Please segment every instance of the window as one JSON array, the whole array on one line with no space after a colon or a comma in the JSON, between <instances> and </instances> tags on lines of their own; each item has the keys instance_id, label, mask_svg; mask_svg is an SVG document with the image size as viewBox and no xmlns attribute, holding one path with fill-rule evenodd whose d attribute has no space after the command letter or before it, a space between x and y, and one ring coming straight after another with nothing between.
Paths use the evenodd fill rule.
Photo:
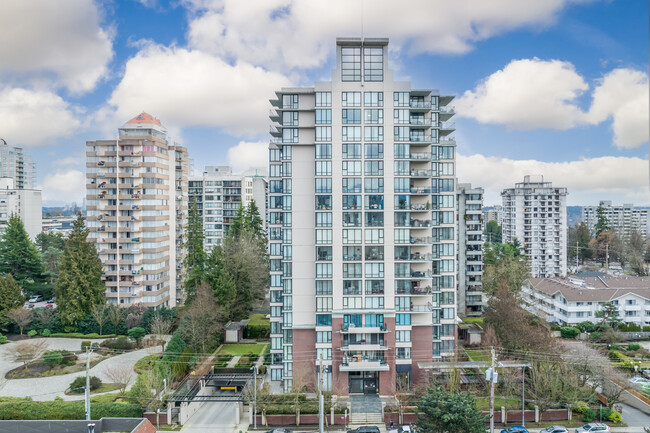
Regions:
<instances>
[{"instance_id":1,"label":"window","mask_svg":"<svg viewBox=\"0 0 650 433\"><path fill-rule=\"evenodd\" d=\"M357 143L358 144L343 144L342 147L343 159L360 159L361 157L361 145Z\"/></svg>"},{"instance_id":2,"label":"window","mask_svg":"<svg viewBox=\"0 0 650 433\"><path fill-rule=\"evenodd\" d=\"M342 127L342 140L345 141L360 141L361 139L361 127L359 126L346 126Z\"/></svg>"},{"instance_id":3,"label":"window","mask_svg":"<svg viewBox=\"0 0 650 433\"><path fill-rule=\"evenodd\" d=\"M410 139L410 128L408 127L396 126L394 128L394 140L397 141L409 141Z\"/></svg>"},{"instance_id":4,"label":"window","mask_svg":"<svg viewBox=\"0 0 650 433\"><path fill-rule=\"evenodd\" d=\"M343 161L342 164L342 172L343 176L350 176L361 175L361 161Z\"/></svg>"},{"instance_id":5,"label":"window","mask_svg":"<svg viewBox=\"0 0 650 433\"><path fill-rule=\"evenodd\" d=\"M383 244L384 242L384 230L382 229L366 229L365 232L365 242L368 244Z\"/></svg>"},{"instance_id":6,"label":"window","mask_svg":"<svg viewBox=\"0 0 650 433\"><path fill-rule=\"evenodd\" d=\"M394 192L397 193L409 193L410 191L410 183L408 178L395 178L394 181Z\"/></svg>"},{"instance_id":7,"label":"window","mask_svg":"<svg viewBox=\"0 0 650 433\"><path fill-rule=\"evenodd\" d=\"M368 327L383 327L384 323L384 318L383 314L366 314L365 317L365 326Z\"/></svg>"},{"instance_id":8,"label":"window","mask_svg":"<svg viewBox=\"0 0 650 433\"><path fill-rule=\"evenodd\" d=\"M366 295L377 294L384 294L384 281L382 280L367 280L366 283Z\"/></svg>"},{"instance_id":9,"label":"window","mask_svg":"<svg viewBox=\"0 0 650 433\"><path fill-rule=\"evenodd\" d=\"M384 137L383 132L383 126L365 126L364 129L364 136L366 141L383 141Z\"/></svg>"},{"instance_id":10,"label":"window","mask_svg":"<svg viewBox=\"0 0 650 433\"><path fill-rule=\"evenodd\" d=\"M359 309L363 308L363 298L361 297L343 297L343 309Z\"/></svg>"},{"instance_id":11,"label":"window","mask_svg":"<svg viewBox=\"0 0 650 433\"><path fill-rule=\"evenodd\" d=\"M331 297L317 297L316 300L316 311L319 312L330 312L332 311L332 307L333 301Z\"/></svg>"},{"instance_id":12,"label":"window","mask_svg":"<svg viewBox=\"0 0 650 433\"><path fill-rule=\"evenodd\" d=\"M368 176L383 176L383 161L366 161L364 162L365 170L365 175Z\"/></svg>"},{"instance_id":13,"label":"window","mask_svg":"<svg viewBox=\"0 0 650 433\"><path fill-rule=\"evenodd\" d=\"M319 261L331 261L332 259L332 247L330 246L317 246L316 249L316 260Z\"/></svg>"},{"instance_id":14,"label":"window","mask_svg":"<svg viewBox=\"0 0 650 433\"><path fill-rule=\"evenodd\" d=\"M364 117L366 125L367 124L383 124L383 110L381 109L366 109L364 113Z\"/></svg>"},{"instance_id":15,"label":"window","mask_svg":"<svg viewBox=\"0 0 650 433\"><path fill-rule=\"evenodd\" d=\"M318 176L331 176L332 174L332 165L331 161L316 161L315 164L315 175Z\"/></svg>"},{"instance_id":16,"label":"window","mask_svg":"<svg viewBox=\"0 0 650 433\"><path fill-rule=\"evenodd\" d=\"M361 109L342 109L342 124L361 124Z\"/></svg>"},{"instance_id":17,"label":"window","mask_svg":"<svg viewBox=\"0 0 650 433\"><path fill-rule=\"evenodd\" d=\"M361 213L359 212L343 212L342 218L343 220L343 226L346 227L361 227Z\"/></svg>"},{"instance_id":18,"label":"window","mask_svg":"<svg viewBox=\"0 0 650 433\"><path fill-rule=\"evenodd\" d=\"M316 278L332 278L332 264L330 263L316 263Z\"/></svg>"},{"instance_id":19,"label":"window","mask_svg":"<svg viewBox=\"0 0 650 433\"><path fill-rule=\"evenodd\" d=\"M362 278L362 263L343 263L343 278Z\"/></svg>"},{"instance_id":20,"label":"window","mask_svg":"<svg viewBox=\"0 0 650 433\"><path fill-rule=\"evenodd\" d=\"M399 313L401 314L396 314L396 325L410 325L411 323L411 315L407 313L405 314L403 313Z\"/></svg>"},{"instance_id":21,"label":"window","mask_svg":"<svg viewBox=\"0 0 650 433\"><path fill-rule=\"evenodd\" d=\"M284 128L282 131L282 139L283 143L298 143L298 129L296 128Z\"/></svg>"},{"instance_id":22,"label":"window","mask_svg":"<svg viewBox=\"0 0 650 433\"><path fill-rule=\"evenodd\" d=\"M361 92L342 92L342 107L361 107Z\"/></svg>"},{"instance_id":23,"label":"window","mask_svg":"<svg viewBox=\"0 0 650 433\"><path fill-rule=\"evenodd\" d=\"M285 126L298 126L298 112L292 111L286 111L282 113L282 125Z\"/></svg>"},{"instance_id":24,"label":"window","mask_svg":"<svg viewBox=\"0 0 650 433\"><path fill-rule=\"evenodd\" d=\"M346 295L361 295L361 281L359 280L343 280L343 294Z\"/></svg>"},{"instance_id":25,"label":"window","mask_svg":"<svg viewBox=\"0 0 650 433\"><path fill-rule=\"evenodd\" d=\"M365 263L365 278L384 278L384 263Z\"/></svg>"},{"instance_id":26,"label":"window","mask_svg":"<svg viewBox=\"0 0 650 433\"><path fill-rule=\"evenodd\" d=\"M394 123L397 124L408 124L409 122L409 110L403 109L395 109L393 110L394 114Z\"/></svg>"},{"instance_id":27,"label":"window","mask_svg":"<svg viewBox=\"0 0 650 433\"><path fill-rule=\"evenodd\" d=\"M383 144L379 143L366 143L365 146L365 159L383 159Z\"/></svg>"},{"instance_id":28,"label":"window","mask_svg":"<svg viewBox=\"0 0 650 433\"><path fill-rule=\"evenodd\" d=\"M384 202L383 195L366 195L365 198L365 209L368 210L383 210L384 208Z\"/></svg>"},{"instance_id":29,"label":"window","mask_svg":"<svg viewBox=\"0 0 650 433\"><path fill-rule=\"evenodd\" d=\"M316 295L332 295L332 281L330 280L320 280L316 281Z\"/></svg>"},{"instance_id":30,"label":"window","mask_svg":"<svg viewBox=\"0 0 650 433\"><path fill-rule=\"evenodd\" d=\"M409 107L409 105L410 97L409 92L394 92L394 106L397 107Z\"/></svg>"},{"instance_id":31,"label":"window","mask_svg":"<svg viewBox=\"0 0 650 433\"><path fill-rule=\"evenodd\" d=\"M316 317L316 326L331 326L331 314L317 314Z\"/></svg>"},{"instance_id":32,"label":"window","mask_svg":"<svg viewBox=\"0 0 650 433\"><path fill-rule=\"evenodd\" d=\"M367 107L383 107L383 92L364 92L364 105Z\"/></svg>"},{"instance_id":33,"label":"window","mask_svg":"<svg viewBox=\"0 0 650 433\"><path fill-rule=\"evenodd\" d=\"M395 161L394 164L394 174L397 176L409 176L410 174L410 165L409 161L403 161L399 160L401 161Z\"/></svg>"},{"instance_id":34,"label":"window","mask_svg":"<svg viewBox=\"0 0 650 433\"><path fill-rule=\"evenodd\" d=\"M319 229L315 230L316 234L316 244L331 244L332 242L332 230L330 229Z\"/></svg>"},{"instance_id":35,"label":"window","mask_svg":"<svg viewBox=\"0 0 650 433\"><path fill-rule=\"evenodd\" d=\"M341 67L342 81L346 82L353 81L361 81L361 47L341 47Z\"/></svg>"},{"instance_id":36,"label":"window","mask_svg":"<svg viewBox=\"0 0 650 433\"><path fill-rule=\"evenodd\" d=\"M367 47L364 50L364 81L383 81L383 48Z\"/></svg>"},{"instance_id":37,"label":"window","mask_svg":"<svg viewBox=\"0 0 650 433\"><path fill-rule=\"evenodd\" d=\"M315 208L317 210L331 210L332 208L332 196L330 195L318 195L316 196L315 197L316 201L314 202L316 203Z\"/></svg>"},{"instance_id":38,"label":"window","mask_svg":"<svg viewBox=\"0 0 650 433\"><path fill-rule=\"evenodd\" d=\"M366 212L365 215L365 226L368 227L383 227L384 223L384 216L383 212Z\"/></svg>"},{"instance_id":39,"label":"window","mask_svg":"<svg viewBox=\"0 0 650 433\"><path fill-rule=\"evenodd\" d=\"M438 170L438 175L441 176L447 176L454 175L454 163L446 162L444 163L439 163L437 164Z\"/></svg>"},{"instance_id":40,"label":"window","mask_svg":"<svg viewBox=\"0 0 650 433\"><path fill-rule=\"evenodd\" d=\"M361 209L361 196L359 195L344 195L342 198L342 205L344 210L350 210Z\"/></svg>"},{"instance_id":41,"label":"window","mask_svg":"<svg viewBox=\"0 0 650 433\"><path fill-rule=\"evenodd\" d=\"M384 298L382 297L366 297L365 300L365 308L368 309L383 309L384 307Z\"/></svg>"},{"instance_id":42,"label":"window","mask_svg":"<svg viewBox=\"0 0 650 433\"><path fill-rule=\"evenodd\" d=\"M325 144L317 143L315 146L315 158L318 159L331 159L332 145L330 144Z\"/></svg>"},{"instance_id":43,"label":"window","mask_svg":"<svg viewBox=\"0 0 650 433\"><path fill-rule=\"evenodd\" d=\"M331 109L316 109L315 112L315 123L318 124L331 124Z\"/></svg>"},{"instance_id":44,"label":"window","mask_svg":"<svg viewBox=\"0 0 650 433\"><path fill-rule=\"evenodd\" d=\"M360 229L344 229L343 232L343 243L346 244L360 244L361 242L361 237L362 237Z\"/></svg>"},{"instance_id":45,"label":"window","mask_svg":"<svg viewBox=\"0 0 650 433\"><path fill-rule=\"evenodd\" d=\"M316 342L319 343L331 343L332 339L332 332L330 331L317 331L316 334Z\"/></svg>"},{"instance_id":46,"label":"window","mask_svg":"<svg viewBox=\"0 0 650 433\"><path fill-rule=\"evenodd\" d=\"M316 219L315 223L316 227L331 227L332 225L332 213L330 212L316 212L316 214L315 219Z\"/></svg>"},{"instance_id":47,"label":"window","mask_svg":"<svg viewBox=\"0 0 650 433\"><path fill-rule=\"evenodd\" d=\"M342 178L342 193L361 193L361 178Z\"/></svg>"},{"instance_id":48,"label":"window","mask_svg":"<svg viewBox=\"0 0 650 433\"><path fill-rule=\"evenodd\" d=\"M315 95L315 106L318 107L331 107L332 101L332 99L331 92L316 92Z\"/></svg>"},{"instance_id":49,"label":"window","mask_svg":"<svg viewBox=\"0 0 650 433\"><path fill-rule=\"evenodd\" d=\"M407 330L402 330L404 331L395 331L396 342L410 342L411 340L411 331Z\"/></svg>"},{"instance_id":50,"label":"window","mask_svg":"<svg viewBox=\"0 0 650 433\"><path fill-rule=\"evenodd\" d=\"M365 178L364 183L364 191L367 193L378 193L384 192L384 178Z\"/></svg>"},{"instance_id":51,"label":"window","mask_svg":"<svg viewBox=\"0 0 650 433\"><path fill-rule=\"evenodd\" d=\"M297 109L298 107L298 95L296 94L285 94L287 95L283 95L282 104L283 108L286 109Z\"/></svg>"},{"instance_id":52,"label":"window","mask_svg":"<svg viewBox=\"0 0 650 433\"><path fill-rule=\"evenodd\" d=\"M331 126L316 126L315 129L315 141L320 142L327 141L331 141L332 139L332 135Z\"/></svg>"},{"instance_id":53,"label":"window","mask_svg":"<svg viewBox=\"0 0 650 433\"><path fill-rule=\"evenodd\" d=\"M315 192L318 193L331 193L332 191L332 179L330 178L316 178L315 181Z\"/></svg>"}]
</instances>

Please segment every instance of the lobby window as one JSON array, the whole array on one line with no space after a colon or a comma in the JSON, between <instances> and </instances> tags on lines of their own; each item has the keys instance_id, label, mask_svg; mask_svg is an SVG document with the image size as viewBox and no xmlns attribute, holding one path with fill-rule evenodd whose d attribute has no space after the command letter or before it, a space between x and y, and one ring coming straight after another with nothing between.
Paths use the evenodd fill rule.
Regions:
<instances>
[{"instance_id":1,"label":"lobby window","mask_svg":"<svg viewBox=\"0 0 650 433\"><path fill-rule=\"evenodd\" d=\"M366 47L364 50L364 77L365 81L383 81L383 48L372 48Z\"/></svg>"},{"instance_id":2,"label":"lobby window","mask_svg":"<svg viewBox=\"0 0 650 433\"><path fill-rule=\"evenodd\" d=\"M342 81L361 81L361 47L341 47L341 65Z\"/></svg>"}]
</instances>

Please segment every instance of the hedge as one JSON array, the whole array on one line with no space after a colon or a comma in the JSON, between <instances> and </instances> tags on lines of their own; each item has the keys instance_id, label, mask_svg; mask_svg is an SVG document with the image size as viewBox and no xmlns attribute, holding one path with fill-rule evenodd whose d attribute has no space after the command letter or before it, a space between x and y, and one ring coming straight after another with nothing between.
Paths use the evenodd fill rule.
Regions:
<instances>
[{"instance_id":1,"label":"hedge","mask_svg":"<svg viewBox=\"0 0 650 433\"><path fill-rule=\"evenodd\" d=\"M101 335L94 333L86 334L75 332L73 333L53 333L49 336L51 337L74 338L87 338L91 339L106 338L110 338L115 337L115 334L111 334Z\"/></svg>"},{"instance_id":2,"label":"hedge","mask_svg":"<svg viewBox=\"0 0 650 433\"><path fill-rule=\"evenodd\" d=\"M61 400L47 401L33 401L23 400L21 401L12 401L0 402L0 419L5 420L66 420L85 419L85 414L84 401L65 401ZM140 405L134 404L113 403L105 402L98 402L91 405L91 414L93 419L99 419L103 417L132 417L139 418L143 415Z\"/></svg>"}]
</instances>

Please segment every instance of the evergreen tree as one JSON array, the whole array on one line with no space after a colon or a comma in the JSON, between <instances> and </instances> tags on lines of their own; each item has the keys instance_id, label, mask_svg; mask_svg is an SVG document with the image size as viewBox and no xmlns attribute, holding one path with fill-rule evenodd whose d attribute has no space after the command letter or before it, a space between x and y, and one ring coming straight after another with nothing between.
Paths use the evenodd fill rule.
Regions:
<instances>
[{"instance_id":1,"label":"evergreen tree","mask_svg":"<svg viewBox=\"0 0 650 433\"><path fill-rule=\"evenodd\" d=\"M597 221L594 227L596 239L602 232L609 232L611 229L609 222L605 214L605 209L601 201L597 210Z\"/></svg>"},{"instance_id":2,"label":"evergreen tree","mask_svg":"<svg viewBox=\"0 0 650 433\"><path fill-rule=\"evenodd\" d=\"M266 244L266 234L263 227L263 221L260 215L259 210L254 200L251 200L248 205L246 211L246 219L244 225L245 230L255 238L262 241Z\"/></svg>"},{"instance_id":3,"label":"evergreen tree","mask_svg":"<svg viewBox=\"0 0 650 433\"><path fill-rule=\"evenodd\" d=\"M24 288L28 288L35 284L43 281L44 271L41 257L38 250L29 237L20 218L16 215L12 214L9 220L4 234L0 243L0 273L5 274L11 274L19 285Z\"/></svg>"},{"instance_id":4,"label":"evergreen tree","mask_svg":"<svg viewBox=\"0 0 650 433\"><path fill-rule=\"evenodd\" d=\"M94 305L105 302L104 293L105 289L101 278L102 274L102 266L94 245L87 241L88 231L85 226L83 218L80 213L73 225L72 231L67 239L64 252L61 258L59 276L56 282L55 291L57 298L57 310L63 323L69 325L75 325L90 314Z\"/></svg>"},{"instance_id":5,"label":"evergreen tree","mask_svg":"<svg viewBox=\"0 0 650 433\"><path fill-rule=\"evenodd\" d=\"M0 276L0 324L6 318L6 314L14 309L22 307L25 301L24 297L21 293L21 289L10 274L4 276Z\"/></svg>"},{"instance_id":6,"label":"evergreen tree","mask_svg":"<svg viewBox=\"0 0 650 433\"><path fill-rule=\"evenodd\" d=\"M502 242L502 229L495 220L490 220L486 225L485 230L485 234L488 242L493 243L498 243Z\"/></svg>"},{"instance_id":7,"label":"evergreen tree","mask_svg":"<svg viewBox=\"0 0 650 433\"><path fill-rule=\"evenodd\" d=\"M473 397L468 393L455 392L449 393L440 387L428 388L428 393L423 396L418 406L418 431L422 431L426 433L484 433L486 419L477 408Z\"/></svg>"},{"instance_id":8,"label":"evergreen tree","mask_svg":"<svg viewBox=\"0 0 650 433\"><path fill-rule=\"evenodd\" d=\"M65 247L65 239L61 233L55 232L45 231L38 234L35 242L41 253L45 253L48 249L52 247L59 250L63 251Z\"/></svg>"},{"instance_id":9,"label":"evergreen tree","mask_svg":"<svg viewBox=\"0 0 650 433\"><path fill-rule=\"evenodd\" d=\"M187 235L187 246L188 254L185 261L185 268L186 274L185 283L185 287L189 295L192 296L196 289L201 283L204 277L204 271L206 256L204 249L204 234L202 217L198 209L197 202L193 199L190 204Z\"/></svg>"}]
</instances>

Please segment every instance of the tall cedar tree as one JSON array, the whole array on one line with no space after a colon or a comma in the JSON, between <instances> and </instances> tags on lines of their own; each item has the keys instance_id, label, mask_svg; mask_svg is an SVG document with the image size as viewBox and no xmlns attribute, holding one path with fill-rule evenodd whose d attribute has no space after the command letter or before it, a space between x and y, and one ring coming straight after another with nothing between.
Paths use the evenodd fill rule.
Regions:
<instances>
[{"instance_id":1,"label":"tall cedar tree","mask_svg":"<svg viewBox=\"0 0 650 433\"><path fill-rule=\"evenodd\" d=\"M40 232L36 238L36 244L42 255L42 259L45 270L45 275L49 283L54 283L58 276L61 256L65 247L65 239L61 233L55 232Z\"/></svg>"},{"instance_id":2,"label":"tall cedar tree","mask_svg":"<svg viewBox=\"0 0 650 433\"><path fill-rule=\"evenodd\" d=\"M40 255L38 250L27 234L23 224L19 217L12 214L9 220L4 234L0 243L0 273L5 274L11 274L19 285L24 288L43 281L44 271Z\"/></svg>"},{"instance_id":3,"label":"tall cedar tree","mask_svg":"<svg viewBox=\"0 0 650 433\"><path fill-rule=\"evenodd\" d=\"M514 242L512 243L501 243L485 244L484 251L484 258L485 266L483 278L483 289L486 293L492 294L503 288L516 294L520 291L522 283L531 275L526 256L520 254L520 250Z\"/></svg>"},{"instance_id":4,"label":"tall cedar tree","mask_svg":"<svg viewBox=\"0 0 650 433\"><path fill-rule=\"evenodd\" d=\"M195 293L196 289L204 279L204 272L206 257L204 249L204 235L202 217L198 209L197 202L193 199L190 204L187 235L187 249L188 253L185 260L186 272L186 277L185 286L190 298Z\"/></svg>"},{"instance_id":5,"label":"tall cedar tree","mask_svg":"<svg viewBox=\"0 0 650 433\"><path fill-rule=\"evenodd\" d=\"M4 276L0 276L0 324L5 320L7 312L23 306L25 299L21 293L21 289L10 274Z\"/></svg>"},{"instance_id":6,"label":"tall cedar tree","mask_svg":"<svg viewBox=\"0 0 650 433\"><path fill-rule=\"evenodd\" d=\"M105 288L101 278L102 274L102 266L94 245L87 241L88 231L85 227L83 217L79 214L73 225L72 231L67 239L65 249L61 259L60 271L55 288L57 299L57 309L61 317L62 322L67 325L75 325L90 314L94 305L105 302L104 293Z\"/></svg>"},{"instance_id":7,"label":"tall cedar tree","mask_svg":"<svg viewBox=\"0 0 650 433\"><path fill-rule=\"evenodd\" d=\"M597 221L594 227L596 239L602 232L607 232L611 229L609 225L609 222L605 214L605 209L601 201L597 210Z\"/></svg>"}]
</instances>

